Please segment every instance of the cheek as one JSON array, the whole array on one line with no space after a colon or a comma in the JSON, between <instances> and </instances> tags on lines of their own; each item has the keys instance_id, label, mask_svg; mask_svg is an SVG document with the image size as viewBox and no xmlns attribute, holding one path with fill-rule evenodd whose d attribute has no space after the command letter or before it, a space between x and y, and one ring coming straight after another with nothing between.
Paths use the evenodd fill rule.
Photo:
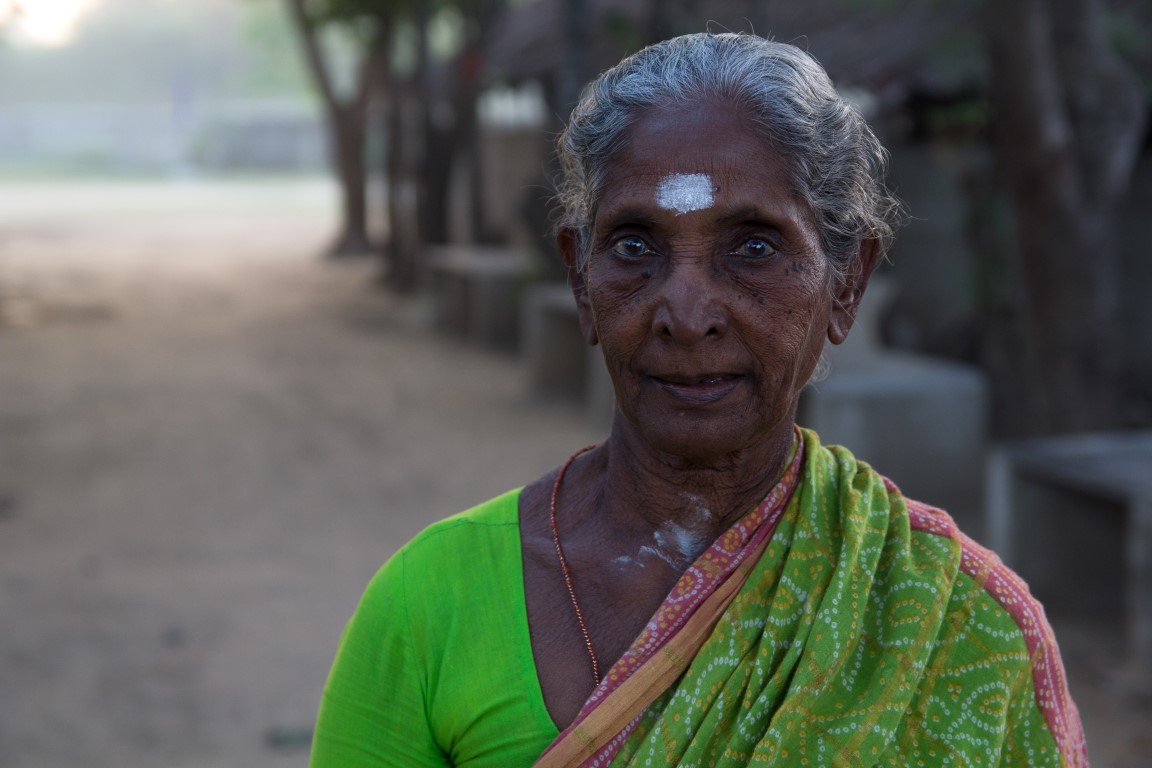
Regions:
<instances>
[{"instance_id":1,"label":"cheek","mask_svg":"<svg viewBox=\"0 0 1152 768\"><path fill-rule=\"evenodd\" d=\"M780 380L790 378L793 371L802 372L818 354L827 325L827 308L819 301L823 294L813 294L804 287L768 283L747 287L743 294L740 327L744 329L745 343L764 368L769 378Z\"/></svg>"},{"instance_id":2,"label":"cheek","mask_svg":"<svg viewBox=\"0 0 1152 768\"><path fill-rule=\"evenodd\" d=\"M624 300L613 297L602 298L598 301L595 297L590 297L594 324L602 351L608 361L622 363L638 352L647 336L649 323L637 302Z\"/></svg>"},{"instance_id":3,"label":"cheek","mask_svg":"<svg viewBox=\"0 0 1152 768\"><path fill-rule=\"evenodd\" d=\"M812 286L776 276L769 276L761 279L738 278L733 280L730 303L735 310L743 314L760 315L760 325L791 331L802 330L810 318L819 313L819 293Z\"/></svg>"},{"instance_id":4,"label":"cheek","mask_svg":"<svg viewBox=\"0 0 1152 768\"><path fill-rule=\"evenodd\" d=\"M647 306L642 293L649 279L641 272L633 274L621 274L621 270L609 270L590 265L588 273L588 297L597 331L603 343L606 334L616 337L625 336L642 336L647 329ZM640 343L635 339L634 344Z\"/></svg>"}]
</instances>

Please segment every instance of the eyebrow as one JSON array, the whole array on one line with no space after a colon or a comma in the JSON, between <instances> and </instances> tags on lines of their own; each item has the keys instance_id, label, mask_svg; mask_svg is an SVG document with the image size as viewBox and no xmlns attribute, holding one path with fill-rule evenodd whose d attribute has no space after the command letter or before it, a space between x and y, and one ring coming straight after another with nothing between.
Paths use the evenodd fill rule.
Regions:
<instances>
[{"instance_id":1,"label":"eyebrow","mask_svg":"<svg viewBox=\"0 0 1152 768\"><path fill-rule=\"evenodd\" d=\"M653 214L651 208L642 205L626 204L618 208L596 216L601 225L610 229L628 225L634 225L657 229L662 226L659 216ZM746 223L756 223L778 228L778 218L771 215L771 212L753 205L743 205L720 216L713 223L720 228Z\"/></svg>"},{"instance_id":2,"label":"eyebrow","mask_svg":"<svg viewBox=\"0 0 1152 768\"><path fill-rule=\"evenodd\" d=\"M766 212L756 207L750 206L745 206L734 210L718 218L715 222L720 225L729 225L752 221L768 224L772 223L773 217Z\"/></svg>"},{"instance_id":3,"label":"eyebrow","mask_svg":"<svg viewBox=\"0 0 1152 768\"><path fill-rule=\"evenodd\" d=\"M626 205L620 208L608 211L604 216L604 222L614 227L626 224L637 224L650 227L655 227L659 224L657 219L648 208L630 205Z\"/></svg>"}]
</instances>

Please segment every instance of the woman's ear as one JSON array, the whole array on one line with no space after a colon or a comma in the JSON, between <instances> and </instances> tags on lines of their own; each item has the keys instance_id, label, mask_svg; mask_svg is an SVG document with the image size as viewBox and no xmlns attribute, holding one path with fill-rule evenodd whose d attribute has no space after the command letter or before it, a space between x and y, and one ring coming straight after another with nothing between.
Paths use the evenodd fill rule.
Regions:
<instances>
[{"instance_id":1,"label":"woman's ear","mask_svg":"<svg viewBox=\"0 0 1152 768\"><path fill-rule=\"evenodd\" d=\"M880 253L879 242L875 237L861 241L858 252L845 277L835 288L827 333L828 340L834 344L841 344L846 338L853 325L856 313L870 277L878 262Z\"/></svg>"},{"instance_id":2,"label":"woman's ear","mask_svg":"<svg viewBox=\"0 0 1152 768\"><path fill-rule=\"evenodd\" d=\"M579 268L579 242L576 233L570 228L560 228L557 233L557 247L567 271L568 283L576 302L581 331L588 344L593 346L598 343L593 314L591 309L584 272Z\"/></svg>"}]
</instances>

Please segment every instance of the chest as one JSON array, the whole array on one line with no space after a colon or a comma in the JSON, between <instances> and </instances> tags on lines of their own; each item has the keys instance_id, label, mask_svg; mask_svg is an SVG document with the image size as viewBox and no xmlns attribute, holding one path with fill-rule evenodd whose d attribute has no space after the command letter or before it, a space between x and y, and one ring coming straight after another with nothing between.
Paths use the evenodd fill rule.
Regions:
<instances>
[{"instance_id":1,"label":"chest","mask_svg":"<svg viewBox=\"0 0 1152 768\"><path fill-rule=\"evenodd\" d=\"M566 577L550 536L535 536L524 542L525 597L532 652L545 704L557 727L564 728L573 720L596 686L593 663L600 679L628 649L674 585L679 573L664 561L653 562L613 553L607 545L599 554L579 545L570 547L565 556L570 569Z\"/></svg>"}]
</instances>

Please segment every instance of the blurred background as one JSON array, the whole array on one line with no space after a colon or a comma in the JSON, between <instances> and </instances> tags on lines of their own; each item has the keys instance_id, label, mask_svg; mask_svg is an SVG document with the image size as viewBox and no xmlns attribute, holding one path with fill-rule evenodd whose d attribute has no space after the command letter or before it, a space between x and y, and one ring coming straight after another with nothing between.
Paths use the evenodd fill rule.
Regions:
<instances>
[{"instance_id":1,"label":"blurred background","mask_svg":"<svg viewBox=\"0 0 1152 768\"><path fill-rule=\"evenodd\" d=\"M999 550L1050 607L1097 767L1152 765L1152 256L1145 231L1152 211L1152 1L1124 0L0 0L0 766L304 766L320 692L344 622L376 567L426 524L530 480L606 433L612 393L594 352L583 347L550 238L551 143L584 82L631 51L675 33L750 30L808 49L873 123L891 154L892 184L912 215L871 288L850 342L830 352L831 375L805 392L799 420L872 462L912 495L948 508L968 533Z\"/></svg>"}]
</instances>

